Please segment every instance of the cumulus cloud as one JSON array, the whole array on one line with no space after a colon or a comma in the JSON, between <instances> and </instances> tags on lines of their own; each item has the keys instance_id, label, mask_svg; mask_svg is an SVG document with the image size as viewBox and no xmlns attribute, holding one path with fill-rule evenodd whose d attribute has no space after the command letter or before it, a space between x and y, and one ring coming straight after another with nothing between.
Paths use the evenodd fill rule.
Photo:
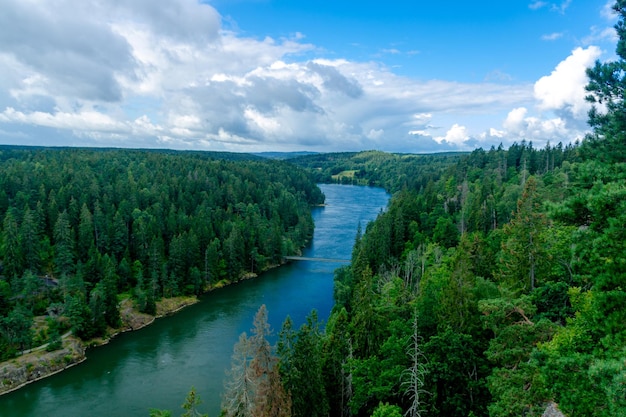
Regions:
<instances>
[{"instance_id":1,"label":"cumulus cloud","mask_svg":"<svg viewBox=\"0 0 626 417\"><path fill-rule=\"evenodd\" d=\"M446 135L433 138L439 143L445 142L451 144L458 145L462 145L470 139L467 127L455 124L446 132Z\"/></svg>"},{"instance_id":2,"label":"cumulus cloud","mask_svg":"<svg viewBox=\"0 0 626 417\"><path fill-rule=\"evenodd\" d=\"M519 140L530 140L541 145L550 140L573 141L578 137L567 137L572 134L567 128L566 123L563 119L558 117L546 119L542 119L534 116L528 116L528 110L522 107L511 110L503 124L509 138Z\"/></svg>"},{"instance_id":3,"label":"cumulus cloud","mask_svg":"<svg viewBox=\"0 0 626 417\"><path fill-rule=\"evenodd\" d=\"M590 104L586 102L585 97L587 93L585 89L588 82L586 71L601 55L601 50L595 46L590 46L586 48L575 48L570 55L558 64L550 74L540 78L534 85L533 92L535 100L532 106L516 106L508 112L502 123L502 130L491 128L478 136L481 143L495 142L499 138L505 144L523 140L532 141L539 146L543 146L547 141L570 143L582 138L588 130L587 120Z\"/></svg>"},{"instance_id":4,"label":"cumulus cloud","mask_svg":"<svg viewBox=\"0 0 626 417\"><path fill-rule=\"evenodd\" d=\"M200 3L195 0L161 1L157 8L153 0L115 0L111 3L116 6L110 13L119 14L120 21L130 21L134 24L144 25L153 30L157 30L161 34L179 41L201 44L205 42L217 39L221 25L219 13L209 5Z\"/></svg>"},{"instance_id":5,"label":"cumulus cloud","mask_svg":"<svg viewBox=\"0 0 626 417\"><path fill-rule=\"evenodd\" d=\"M315 55L316 46L306 43L300 32L287 39L254 39L223 28L218 10L197 0L165 0L157 7L149 0L86 0L79 2L68 0L32 1L0 0L0 131L6 140L32 144L68 144L246 151L306 149L324 151L372 149L407 152L423 152L444 149L469 149L479 142L508 141L545 132L566 136L571 120L585 113L582 93L584 66L598 57L598 48L577 49L548 76L533 84L512 83L510 76L496 70L482 83L464 83L436 80L418 80L398 75L380 63L301 57ZM508 114L502 128L490 128L481 133L471 121ZM538 111L558 114L531 116L529 111L538 103ZM536 1L530 8L545 7Z\"/></svg>"},{"instance_id":6,"label":"cumulus cloud","mask_svg":"<svg viewBox=\"0 0 626 417\"><path fill-rule=\"evenodd\" d=\"M554 110L565 111L577 119L586 119L590 106L585 100L586 93L585 87L588 82L586 74L586 68L590 67L601 54L600 48L593 46L586 48L576 48L569 57L557 65L550 75L543 77L536 82L534 88L534 93L539 102L539 108L545 110Z\"/></svg>"}]
</instances>

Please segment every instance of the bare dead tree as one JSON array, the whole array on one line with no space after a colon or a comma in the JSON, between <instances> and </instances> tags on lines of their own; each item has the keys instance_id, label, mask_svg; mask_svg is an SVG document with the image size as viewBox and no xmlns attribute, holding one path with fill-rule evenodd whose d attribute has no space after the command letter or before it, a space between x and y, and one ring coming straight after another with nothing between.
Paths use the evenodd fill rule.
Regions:
<instances>
[{"instance_id":1,"label":"bare dead tree","mask_svg":"<svg viewBox=\"0 0 626 417\"><path fill-rule=\"evenodd\" d=\"M413 325L413 331L407 351L407 353L411 360L411 365L404 373L405 380L402 385L405 390L405 395L409 396L411 403L409 409L405 412L404 416L409 417L421 417L424 411L424 397L429 393L423 388L425 384L425 376L427 372L426 365L427 360L421 349L421 337L418 333L418 317L416 313Z\"/></svg>"},{"instance_id":2,"label":"bare dead tree","mask_svg":"<svg viewBox=\"0 0 626 417\"><path fill-rule=\"evenodd\" d=\"M255 384L254 373L250 365L250 359L253 353L252 351L253 347L251 341L244 332L239 336L239 341L235 344L231 368L228 372L229 379L226 385L222 401L222 407L224 415L228 417L249 417L253 416Z\"/></svg>"}]
</instances>

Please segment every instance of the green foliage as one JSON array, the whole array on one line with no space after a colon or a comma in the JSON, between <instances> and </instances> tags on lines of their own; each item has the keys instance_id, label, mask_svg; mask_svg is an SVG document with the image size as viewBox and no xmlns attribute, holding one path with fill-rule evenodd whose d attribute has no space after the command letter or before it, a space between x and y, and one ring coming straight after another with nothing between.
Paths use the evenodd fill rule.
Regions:
<instances>
[{"instance_id":1,"label":"green foliage","mask_svg":"<svg viewBox=\"0 0 626 417\"><path fill-rule=\"evenodd\" d=\"M0 318L0 335L2 340L3 348L0 352L3 360L13 357L15 354L31 347L34 334L31 328L33 321L32 313L26 307L18 304L6 317Z\"/></svg>"},{"instance_id":2,"label":"green foliage","mask_svg":"<svg viewBox=\"0 0 626 417\"><path fill-rule=\"evenodd\" d=\"M593 134L587 136L583 147L584 155L588 158L610 163L626 161L626 127L624 93L626 85L626 32L625 28L626 10L626 3L622 0L618 0L613 4L613 9L617 14L619 19L615 27L619 38L616 50L618 57L617 61L603 62L597 61L592 68L586 69L589 80L586 90L590 93L586 99L595 105L589 115L589 123L594 129ZM601 112L596 105L604 106L606 110Z\"/></svg>"},{"instance_id":3,"label":"green foliage","mask_svg":"<svg viewBox=\"0 0 626 417\"><path fill-rule=\"evenodd\" d=\"M289 318L284 322L279 337L277 352L279 359L279 368L282 381L285 391L289 392L291 396L293 416L326 416L329 411L329 407L323 379L322 346L322 336L316 311L312 311L307 317L306 321L296 332L292 327L292 323Z\"/></svg>"},{"instance_id":4,"label":"green foliage","mask_svg":"<svg viewBox=\"0 0 626 417\"><path fill-rule=\"evenodd\" d=\"M420 389L426 393L419 408L429 415L541 415L548 400L560 400L550 388L546 357L541 350L563 326L568 326L577 311L570 286L583 282L584 247L578 234L591 232L561 221L572 216L559 205L576 197L570 181L579 164L576 146L557 144L540 150L523 141L506 151L501 148L441 159L421 160L377 153L315 155L298 158L297 163L317 169L320 177L350 170L355 173L352 181L379 184L396 191L387 210L356 237L351 266L336 271L334 297L336 303L329 321L323 351L325 385L332 416L371 416L380 404L397 404L406 415L417 410L403 391L402 378L411 363L404 350L408 339L418 337L425 366ZM608 253L618 253L608 246L620 232L616 227L606 240ZM608 380L604 382L606 392L619 392L619 385ZM603 204L585 203L585 213L592 213ZM419 318L414 331L407 325L416 312ZM380 169L390 161L398 163L392 170ZM617 205L620 190L612 190ZM594 315L589 312L586 322L593 323ZM612 175L604 175L607 185Z\"/></svg>"},{"instance_id":5,"label":"green foliage","mask_svg":"<svg viewBox=\"0 0 626 417\"><path fill-rule=\"evenodd\" d=\"M400 407L396 405L391 405L388 403L383 404L382 401L376 408L373 413L371 417L402 417L402 411Z\"/></svg>"},{"instance_id":6,"label":"green foliage","mask_svg":"<svg viewBox=\"0 0 626 417\"><path fill-rule=\"evenodd\" d=\"M202 402L194 387L192 387L185 400L181 407L186 411L180 417L208 417L208 414L204 414L200 413L197 409Z\"/></svg>"},{"instance_id":7,"label":"green foliage","mask_svg":"<svg viewBox=\"0 0 626 417\"><path fill-rule=\"evenodd\" d=\"M309 207L323 202L324 196L304 171L284 162L228 154L156 151L1 147L0 152L0 187L5 205L1 205L0 256L3 278L0 290L0 318L5 317L19 299L33 314L43 315L51 303L66 302L65 310L76 333L85 338L104 335L106 328L121 325L116 296L121 293L132 293L141 312L155 314L158 297L199 294L221 281L235 282L249 272L257 273L281 262L283 256L297 252L312 237L313 225ZM62 291L55 284L63 280L82 280L81 290ZM46 285L41 284L44 275L50 278Z\"/></svg>"},{"instance_id":8,"label":"green foliage","mask_svg":"<svg viewBox=\"0 0 626 417\"><path fill-rule=\"evenodd\" d=\"M52 351L60 349L62 346L62 341L61 334L58 321L51 318L47 318L48 334L48 344L46 348L47 351Z\"/></svg>"},{"instance_id":9,"label":"green foliage","mask_svg":"<svg viewBox=\"0 0 626 417\"><path fill-rule=\"evenodd\" d=\"M172 412L168 410L152 409L150 409L150 417L172 417Z\"/></svg>"}]
</instances>

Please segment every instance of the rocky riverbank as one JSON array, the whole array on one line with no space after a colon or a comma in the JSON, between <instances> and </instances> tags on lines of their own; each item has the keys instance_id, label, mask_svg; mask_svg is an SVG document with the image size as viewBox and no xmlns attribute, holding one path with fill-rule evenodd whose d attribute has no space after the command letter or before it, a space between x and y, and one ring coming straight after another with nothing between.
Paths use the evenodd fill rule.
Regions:
<instances>
[{"instance_id":1,"label":"rocky riverbank","mask_svg":"<svg viewBox=\"0 0 626 417\"><path fill-rule=\"evenodd\" d=\"M81 340L73 336L70 336L63 339L63 345L61 349L49 352L44 349L28 353L0 364L0 394L8 393L27 384L54 374L77 364L85 360L85 346Z\"/></svg>"},{"instance_id":2,"label":"rocky riverbank","mask_svg":"<svg viewBox=\"0 0 626 417\"><path fill-rule=\"evenodd\" d=\"M197 297L191 296L189 297L177 297L160 300L157 304L157 315L153 316L139 312L134 308L131 299L124 300L120 305L120 313L122 324L119 329L109 329L107 337L92 340L85 342L71 335L63 338L62 348L48 353L44 348L37 348L8 361L0 363L0 395L13 391L27 384L50 376L86 360L86 346L96 346L108 343L110 339L122 332L137 330L151 324L156 318L172 314L181 309L198 301Z\"/></svg>"}]
</instances>

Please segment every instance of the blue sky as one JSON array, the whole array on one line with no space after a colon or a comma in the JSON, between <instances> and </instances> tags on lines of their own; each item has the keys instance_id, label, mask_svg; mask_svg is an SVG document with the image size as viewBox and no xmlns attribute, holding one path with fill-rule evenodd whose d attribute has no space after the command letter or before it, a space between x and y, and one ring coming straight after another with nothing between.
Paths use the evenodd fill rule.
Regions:
<instances>
[{"instance_id":1,"label":"blue sky","mask_svg":"<svg viewBox=\"0 0 626 417\"><path fill-rule=\"evenodd\" d=\"M616 18L608 12L613 1L575 0L553 1L522 0L492 1L375 1L199 0L62 0L46 1L0 0L0 139L3 144L135 147L251 152L266 151L350 151L373 149L396 152L429 152L472 149L529 140L537 146L578 140L585 135L588 106L584 101L585 68L600 60L614 59Z\"/></svg>"}]
</instances>

